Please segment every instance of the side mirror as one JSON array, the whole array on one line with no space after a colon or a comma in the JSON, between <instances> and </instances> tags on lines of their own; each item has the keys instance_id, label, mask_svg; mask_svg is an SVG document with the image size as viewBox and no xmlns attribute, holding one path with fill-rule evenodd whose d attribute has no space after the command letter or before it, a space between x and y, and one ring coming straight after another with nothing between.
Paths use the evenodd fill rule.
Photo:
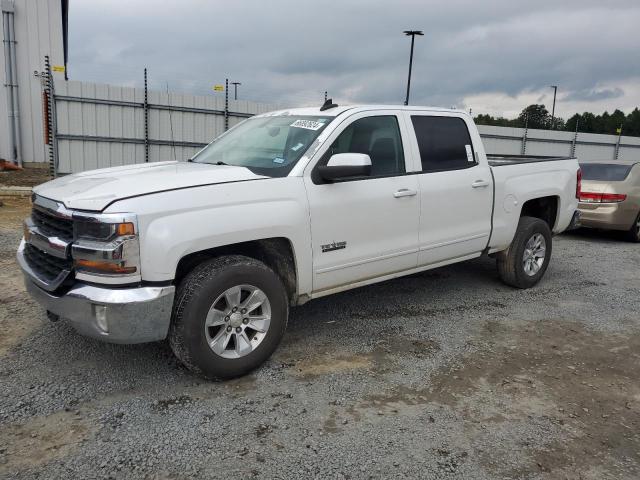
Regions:
<instances>
[{"instance_id":1,"label":"side mirror","mask_svg":"<svg viewBox=\"0 0 640 480\"><path fill-rule=\"evenodd\" d=\"M318 171L322 179L330 182L350 177L358 177L369 176L371 172L371 161L369 155L357 153L342 153L340 154L334 154L329 160L327 165L318 167Z\"/></svg>"}]
</instances>

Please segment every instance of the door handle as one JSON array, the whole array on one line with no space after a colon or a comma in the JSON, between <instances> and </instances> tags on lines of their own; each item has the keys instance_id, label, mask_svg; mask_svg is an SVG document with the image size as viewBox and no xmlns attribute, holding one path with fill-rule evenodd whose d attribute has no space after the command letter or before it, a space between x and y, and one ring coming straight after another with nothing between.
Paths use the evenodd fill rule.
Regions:
<instances>
[{"instance_id":1,"label":"door handle","mask_svg":"<svg viewBox=\"0 0 640 480\"><path fill-rule=\"evenodd\" d=\"M481 180L477 180L471 184L472 188L483 188L489 186L489 182L487 181Z\"/></svg>"},{"instance_id":2,"label":"door handle","mask_svg":"<svg viewBox=\"0 0 640 480\"><path fill-rule=\"evenodd\" d=\"M413 196L417 195L417 191L404 188L395 192L393 195L396 198L406 197Z\"/></svg>"}]
</instances>

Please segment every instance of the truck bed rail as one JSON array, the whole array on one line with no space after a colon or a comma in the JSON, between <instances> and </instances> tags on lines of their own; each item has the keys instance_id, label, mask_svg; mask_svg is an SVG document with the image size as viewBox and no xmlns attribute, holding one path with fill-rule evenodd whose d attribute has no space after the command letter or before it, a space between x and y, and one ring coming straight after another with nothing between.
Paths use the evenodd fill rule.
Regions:
<instances>
[{"instance_id":1,"label":"truck bed rail","mask_svg":"<svg viewBox=\"0 0 640 480\"><path fill-rule=\"evenodd\" d=\"M487 154L487 159L490 166L495 167L517 164L541 162L570 160L576 157L564 156L545 156L523 155L491 155Z\"/></svg>"}]
</instances>

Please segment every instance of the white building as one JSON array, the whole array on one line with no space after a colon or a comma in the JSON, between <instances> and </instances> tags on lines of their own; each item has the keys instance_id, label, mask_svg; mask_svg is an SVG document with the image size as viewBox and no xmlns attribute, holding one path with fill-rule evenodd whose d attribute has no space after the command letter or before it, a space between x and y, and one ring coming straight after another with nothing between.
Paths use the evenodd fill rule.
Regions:
<instances>
[{"instance_id":1,"label":"white building","mask_svg":"<svg viewBox=\"0 0 640 480\"><path fill-rule=\"evenodd\" d=\"M45 56L49 55L54 77L63 80L66 74L68 37L67 33L69 0L0 0L3 21L1 28L4 47L0 51L0 75L2 79L2 92L0 92L0 158L17 162L29 166L34 164L45 165L47 156L44 141L43 94L42 73L45 69Z\"/></svg>"}]
</instances>

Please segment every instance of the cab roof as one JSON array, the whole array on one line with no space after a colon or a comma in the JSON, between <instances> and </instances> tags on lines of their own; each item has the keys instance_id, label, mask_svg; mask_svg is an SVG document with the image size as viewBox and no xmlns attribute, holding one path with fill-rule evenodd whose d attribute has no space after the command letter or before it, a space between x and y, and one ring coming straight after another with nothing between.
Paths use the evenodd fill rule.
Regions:
<instances>
[{"instance_id":1,"label":"cab roof","mask_svg":"<svg viewBox=\"0 0 640 480\"><path fill-rule=\"evenodd\" d=\"M290 115L335 117L347 111L351 113L356 113L373 110L403 110L418 111L441 112L454 113L464 115L469 115L466 111L461 110L423 106L387 105L377 105L356 105L338 106L321 111L321 106L315 107L307 107L286 109L274 111L258 115L259 117L272 116L286 116Z\"/></svg>"}]
</instances>

